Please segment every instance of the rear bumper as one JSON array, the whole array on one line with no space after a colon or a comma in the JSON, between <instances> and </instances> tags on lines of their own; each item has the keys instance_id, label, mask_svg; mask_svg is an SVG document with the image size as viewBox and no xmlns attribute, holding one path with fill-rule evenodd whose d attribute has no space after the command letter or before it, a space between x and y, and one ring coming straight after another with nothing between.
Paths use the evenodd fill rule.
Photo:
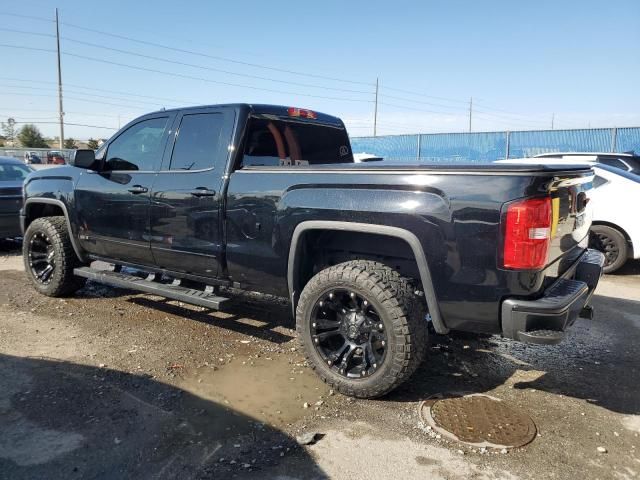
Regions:
<instances>
[{"instance_id":1,"label":"rear bumper","mask_svg":"<svg viewBox=\"0 0 640 480\"><path fill-rule=\"evenodd\" d=\"M573 278L560 278L550 287L545 291L542 297L535 300L517 299L507 299L503 301L501 308L502 333L505 337L530 343L545 344L553 344L558 343L562 340L565 330L573 324L579 316L591 316L592 311L588 304L601 276L604 263L604 255L600 252L589 248L576 263L575 268L570 269L574 272Z\"/></svg>"}]
</instances>

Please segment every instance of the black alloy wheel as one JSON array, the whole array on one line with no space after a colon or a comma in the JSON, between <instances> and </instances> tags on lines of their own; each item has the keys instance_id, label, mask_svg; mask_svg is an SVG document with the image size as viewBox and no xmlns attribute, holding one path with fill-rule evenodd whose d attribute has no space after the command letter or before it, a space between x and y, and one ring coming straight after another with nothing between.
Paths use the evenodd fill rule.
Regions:
<instances>
[{"instance_id":1,"label":"black alloy wheel","mask_svg":"<svg viewBox=\"0 0 640 480\"><path fill-rule=\"evenodd\" d=\"M50 239L46 233L39 231L30 238L27 249L27 261L32 274L35 281L47 286L51 281L56 266L55 253L54 247Z\"/></svg>"},{"instance_id":2,"label":"black alloy wheel","mask_svg":"<svg viewBox=\"0 0 640 480\"><path fill-rule=\"evenodd\" d=\"M353 260L325 268L314 275L304 286L296 307L297 332L308 362L324 382L343 394L363 398L377 398L389 392L408 379L419 366L426 353L428 328L425 318L426 306L421 297L417 295L413 281L404 277L387 265L372 260Z\"/></svg>"},{"instance_id":3,"label":"black alloy wheel","mask_svg":"<svg viewBox=\"0 0 640 480\"><path fill-rule=\"evenodd\" d=\"M360 378L373 374L384 361L388 347L387 334L380 316L367 299L350 289L344 288L330 290L317 301L313 310L310 331L315 349L330 368L343 377L352 378Z\"/></svg>"},{"instance_id":4,"label":"black alloy wheel","mask_svg":"<svg viewBox=\"0 0 640 480\"><path fill-rule=\"evenodd\" d=\"M30 223L26 229L23 241L23 255L25 270L34 287L38 292L48 296L57 297L69 295L83 287L86 279L80 277L76 277L73 272L75 268L83 265L75 253L65 218L61 216L37 218Z\"/></svg>"}]
</instances>

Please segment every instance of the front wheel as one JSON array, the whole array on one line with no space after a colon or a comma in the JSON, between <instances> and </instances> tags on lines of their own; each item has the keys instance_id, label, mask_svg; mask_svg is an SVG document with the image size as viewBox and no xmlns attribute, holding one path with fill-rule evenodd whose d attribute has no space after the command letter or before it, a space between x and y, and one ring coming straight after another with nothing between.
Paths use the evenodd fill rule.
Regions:
<instances>
[{"instance_id":1,"label":"front wheel","mask_svg":"<svg viewBox=\"0 0 640 480\"><path fill-rule=\"evenodd\" d=\"M67 227L65 217L41 217L33 221L26 230L23 242L23 256L26 272L37 291L47 296L58 297L70 295L82 287L85 282L84 278L74 276L73 270L81 264L74 251Z\"/></svg>"},{"instance_id":2,"label":"front wheel","mask_svg":"<svg viewBox=\"0 0 640 480\"><path fill-rule=\"evenodd\" d=\"M621 232L614 228L603 225L595 225L591 227L590 236L590 246L602 252L605 256L605 264L603 270L605 274L613 273L625 264L628 256L628 247L626 238Z\"/></svg>"},{"instance_id":3,"label":"front wheel","mask_svg":"<svg viewBox=\"0 0 640 480\"><path fill-rule=\"evenodd\" d=\"M388 266L373 261L357 260L333 266L320 272L311 279L302 291L296 312L296 319L298 335L309 363L324 381L343 394L363 398L374 398L388 393L410 377L424 358L427 346L427 325L410 282Z\"/></svg>"}]
</instances>

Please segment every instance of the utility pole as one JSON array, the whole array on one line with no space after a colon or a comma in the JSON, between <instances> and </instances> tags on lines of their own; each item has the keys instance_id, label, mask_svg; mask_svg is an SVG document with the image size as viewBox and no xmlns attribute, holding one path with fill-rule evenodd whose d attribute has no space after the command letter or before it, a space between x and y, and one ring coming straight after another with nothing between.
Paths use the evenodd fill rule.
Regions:
<instances>
[{"instance_id":1,"label":"utility pole","mask_svg":"<svg viewBox=\"0 0 640 480\"><path fill-rule=\"evenodd\" d=\"M469 132L473 131L472 130L472 120L473 102L472 97L470 98L469 109Z\"/></svg>"},{"instance_id":2,"label":"utility pole","mask_svg":"<svg viewBox=\"0 0 640 480\"><path fill-rule=\"evenodd\" d=\"M62 86L61 63L60 44L59 25L58 14L58 10L56 7L55 12L56 31L57 51L57 63L58 85L59 120L60 124L59 127L60 131L59 138L59 148L63 150L64 144L64 116L63 105Z\"/></svg>"},{"instance_id":3,"label":"utility pole","mask_svg":"<svg viewBox=\"0 0 640 480\"><path fill-rule=\"evenodd\" d=\"M374 118L373 129L373 136L376 137L377 133L377 120L378 104L379 82L378 76L376 79L375 94Z\"/></svg>"},{"instance_id":4,"label":"utility pole","mask_svg":"<svg viewBox=\"0 0 640 480\"><path fill-rule=\"evenodd\" d=\"M551 128L553 131L554 127L554 121L555 113L552 113L551 122Z\"/></svg>"}]
</instances>

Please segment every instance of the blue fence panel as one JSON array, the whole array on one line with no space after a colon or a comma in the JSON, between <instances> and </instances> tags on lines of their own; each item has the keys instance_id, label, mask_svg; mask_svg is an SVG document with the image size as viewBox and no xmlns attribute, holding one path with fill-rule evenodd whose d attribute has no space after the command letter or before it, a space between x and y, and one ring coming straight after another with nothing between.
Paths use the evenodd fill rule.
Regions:
<instances>
[{"instance_id":1,"label":"blue fence panel","mask_svg":"<svg viewBox=\"0 0 640 480\"><path fill-rule=\"evenodd\" d=\"M612 143L612 129L586 129L584 130L557 130L535 131L515 131L510 133L509 152L509 158L531 157L541 153L560 152L606 152L611 151Z\"/></svg>"},{"instance_id":2,"label":"blue fence panel","mask_svg":"<svg viewBox=\"0 0 640 480\"><path fill-rule=\"evenodd\" d=\"M457 162L464 163L488 163L494 160L506 158L506 150L507 136L506 132L483 132L479 133L459 133L437 134L421 134L420 149L420 162L425 163L438 163L442 162L451 163Z\"/></svg>"},{"instance_id":3,"label":"blue fence panel","mask_svg":"<svg viewBox=\"0 0 640 480\"><path fill-rule=\"evenodd\" d=\"M371 153L383 157L386 161L405 162L409 161L416 162L417 157L418 135L393 135L395 136L373 137L360 137L351 139L352 151L355 153Z\"/></svg>"},{"instance_id":4,"label":"blue fence panel","mask_svg":"<svg viewBox=\"0 0 640 480\"><path fill-rule=\"evenodd\" d=\"M618 128L616 138L616 152L628 152L633 151L637 154L640 154L640 128Z\"/></svg>"},{"instance_id":5,"label":"blue fence panel","mask_svg":"<svg viewBox=\"0 0 640 480\"><path fill-rule=\"evenodd\" d=\"M353 151L370 153L384 157L386 161L409 163L486 163L507 157L512 158L530 157L541 153L558 152L621 152L634 151L640 154L640 126L630 128L526 131L467 133L451 133L351 138Z\"/></svg>"}]
</instances>

